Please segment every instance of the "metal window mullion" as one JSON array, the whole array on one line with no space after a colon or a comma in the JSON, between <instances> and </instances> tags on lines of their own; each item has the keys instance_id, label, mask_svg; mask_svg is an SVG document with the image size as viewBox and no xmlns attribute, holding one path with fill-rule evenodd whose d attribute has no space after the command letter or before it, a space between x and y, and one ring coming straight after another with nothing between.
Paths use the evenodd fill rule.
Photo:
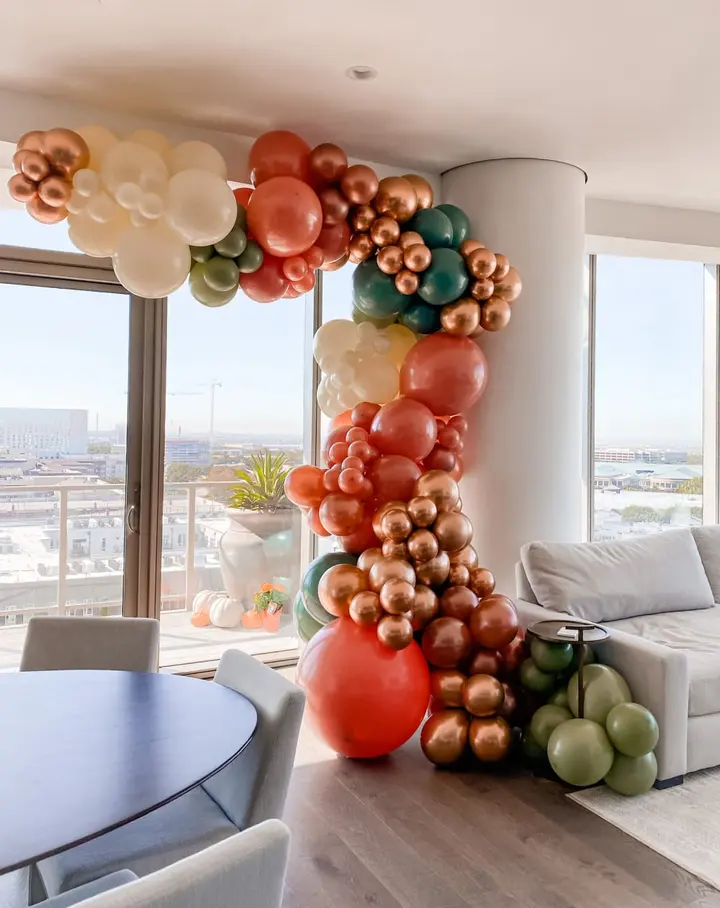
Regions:
<instances>
[{"instance_id":1,"label":"metal window mullion","mask_svg":"<svg viewBox=\"0 0 720 908\"><path fill-rule=\"evenodd\" d=\"M317 402L317 390L320 379L320 369L313 356L313 338L322 322L323 274L319 270L315 287L312 294L305 297L304 354L305 367L303 376L304 394L303 402L304 406L303 457L306 462L319 465L321 457L321 431L320 414ZM317 556L317 537L310 531L306 521L302 521L300 548L302 569Z\"/></svg>"},{"instance_id":2,"label":"metal window mullion","mask_svg":"<svg viewBox=\"0 0 720 908\"><path fill-rule=\"evenodd\" d=\"M706 264L704 274L703 297L703 427L702 442L703 472L703 523L716 524L720 521L720 424L720 283L718 265Z\"/></svg>"},{"instance_id":3,"label":"metal window mullion","mask_svg":"<svg viewBox=\"0 0 720 908\"><path fill-rule=\"evenodd\" d=\"M597 256L592 253L589 257L588 290L587 334L587 383L586 387L587 399L587 427L586 436L587 448L584 469L586 476L585 527L585 539L592 541L594 534L594 462L595 440L595 400L596 378L595 372L596 360L595 354L596 324Z\"/></svg>"}]
</instances>

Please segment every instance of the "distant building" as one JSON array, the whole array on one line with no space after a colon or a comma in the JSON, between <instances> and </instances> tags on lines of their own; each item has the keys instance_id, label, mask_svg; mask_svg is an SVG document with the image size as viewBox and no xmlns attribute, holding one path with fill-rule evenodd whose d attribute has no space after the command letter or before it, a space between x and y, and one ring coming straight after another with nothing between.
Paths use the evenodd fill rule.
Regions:
<instances>
[{"instance_id":1,"label":"distant building","mask_svg":"<svg viewBox=\"0 0 720 908\"><path fill-rule=\"evenodd\" d=\"M674 449L640 448L601 446L594 449L594 458L595 462L618 463L628 463L636 461L641 461L647 463L664 463L683 464L687 463L688 452Z\"/></svg>"},{"instance_id":2,"label":"distant building","mask_svg":"<svg viewBox=\"0 0 720 908\"><path fill-rule=\"evenodd\" d=\"M178 463L184 463L195 466L207 466L211 464L210 446L207 440L178 437L165 439L165 464Z\"/></svg>"},{"instance_id":3,"label":"distant building","mask_svg":"<svg viewBox=\"0 0 720 908\"><path fill-rule=\"evenodd\" d=\"M88 410L70 409L21 408L0 408L0 450L10 455L25 454L39 459L60 457L66 455L86 454L88 446Z\"/></svg>"},{"instance_id":4,"label":"distant building","mask_svg":"<svg viewBox=\"0 0 720 908\"><path fill-rule=\"evenodd\" d=\"M640 482L641 489L656 491L676 492L683 483L691 479L702 478L702 467L698 465L682 465L654 472L645 476Z\"/></svg>"}]
</instances>

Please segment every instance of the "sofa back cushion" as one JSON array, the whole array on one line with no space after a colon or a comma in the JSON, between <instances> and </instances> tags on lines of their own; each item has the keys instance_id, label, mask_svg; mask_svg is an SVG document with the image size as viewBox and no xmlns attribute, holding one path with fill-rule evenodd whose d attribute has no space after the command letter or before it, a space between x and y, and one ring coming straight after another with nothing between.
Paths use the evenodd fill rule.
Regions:
<instances>
[{"instance_id":1,"label":"sofa back cushion","mask_svg":"<svg viewBox=\"0 0 720 908\"><path fill-rule=\"evenodd\" d=\"M675 529L640 539L598 543L530 543L522 548L521 560L537 600L542 606L595 622L620 620L642 615L713 607L713 594L692 534L689 529Z\"/></svg>"},{"instance_id":2,"label":"sofa back cushion","mask_svg":"<svg viewBox=\"0 0 720 908\"><path fill-rule=\"evenodd\" d=\"M716 603L720 604L720 526L716 525L693 527L691 531L696 544Z\"/></svg>"}]
</instances>

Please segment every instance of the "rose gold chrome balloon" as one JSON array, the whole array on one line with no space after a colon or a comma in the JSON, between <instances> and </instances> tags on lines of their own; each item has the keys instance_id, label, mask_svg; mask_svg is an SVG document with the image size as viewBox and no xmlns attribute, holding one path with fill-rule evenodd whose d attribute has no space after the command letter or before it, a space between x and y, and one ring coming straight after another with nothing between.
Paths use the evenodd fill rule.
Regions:
<instances>
[{"instance_id":1,"label":"rose gold chrome balloon","mask_svg":"<svg viewBox=\"0 0 720 908\"><path fill-rule=\"evenodd\" d=\"M487 674L478 674L471 677L465 682L462 695L464 708L474 716L483 717L491 716L497 712L502 705L504 697L504 688L498 679Z\"/></svg>"},{"instance_id":2,"label":"rose gold chrome balloon","mask_svg":"<svg viewBox=\"0 0 720 908\"><path fill-rule=\"evenodd\" d=\"M463 710L451 709L434 713L425 723L421 732L421 745L423 752L428 760L438 766L450 765L456 762L462 757L468 742L469 723L467 714Z\"/></svg>"},{"instance_id":3,"label":"rose gold chrome balloon","mask_svg":"<svg viewBox=\"0 0 720 908\"><path fill-rule=\"evenodd\" d=\"M21 173L15 173L9 179L7 185L10 196L15 200L22 203L27 203L37 195L37 184Z\"/></svg>"},{"instance_id":4,"label":"rose gold chrome balloon","mask_svg":"<svg viewBox=\"0 0 720 908\"><path fill-rule=\"evenodd\" d=\"M472 591L477 595L479 599L483 599L492 594L495 587L495 578L491 571L485 568L474 566L470 568L470 581L469 586ZM475 554L476 565L477 563L477 555Z\"/></svg>"},{"instance_id":5,"label":"rose gold chrome balloon","mask_svg":"<svg viewBox=\"0 0 720 908\"><path fill-rule=\"evenodd\" d=\"M363 571L368 572L374 563L383 557L381 548L377 547L372 547L362 552L358 559L357 566Z\"/></svg>"},{"instance_id":6,"label":"rose gold chrome balloon","mask_svg":"<svg viewBox=\"0 0 720 908\"><path fill-rule=\"evenodd\" d=\"M379 181L378 189L373 202L373 207L382 215L389 215L401 223L409 220L416 212L418 205L417 195L412 184L402 177L387 177Z\"/></svg>"},{"instance_id":7,"label":"rose gold chrome balloon","mask_svg":"<svg viewBox=\"0 0 720 908\"><path fill-rule=\"evenodd\" d=\"M391 650L401 650L409 646L413 639L413 632L411 622L407 617L400 615L386 615L380 619L377 630L378 640Z\"/></svg>"},{"instance_id":8,"label":"rose gold chrome balloon","mask_svg":"<svg viewBox=\"0 0 720 908\"><path fill-rule=\"evenodd\" d=\"M496 259L496 268L492 275L492 279L495 281L500 281L506 277L510 268L509 260L507 256L500 253L495 253Z\"/></svg>"},{"instance_id":9,"label":"rose gold chrome balloon","mask_svg":"<svg viewBox=\"0 0 720 908\"><path fill-rule=\"evenodd\" d=\"M318 586L318 597L323 607L331 614L337 617L348 615L351 600L358 593L367 589L367 578L364 572L354 565L344 564L339 564L331 567L323 574Z\"/></svg>"},{"instance_id":10,"label":"rose gold chrome balloon","mask_svg":"<svg viewBox=\"0 0 720 908\"><path fill-rule=\"evenodd\" d=\"M409 515L416 526L422 528L429 527L436 519L438 512L437 508L433 500L424 496L420 496L412 499L408 502L407 507Z\"/></svg>"},{"instance_id":11,"label":"rose gold chrome balloon","mask_svg":"<svg viewBox=\"0 0 720 908\"><path fill-rule=\"evenodd\" d=\"M449 574L450 565L449 558L446 552L441 551L438 555L427 561L421 562L417 562L415 566L415 572L418 581L429 586L437 586L445 582Z\"/></svg>"},{"instance_id":12,"label":"rose gold chrome balloon","mask_svg":"<svg viewBox=\"0 0 720 908\"><path fill-rule=\"evenodd\" d=\"M372 239L376 246L383 247L393 245L400 239L400 227L398 223L394 218L386 216L380 216L372 224L369 230Z\"/></svg>"},{"instance_id":13,"label":"rose gold chrome balloon","mask_svg":"<svg viewBox=\"0 0 720 908\"><path fill-rule=\"evenodd\" d=\"M408 538L413 530L413 524L406 510L398 509L388 510L383 516L381 522L381 529L385 539L389 539L395 542L401 542Z\"/></svg>"},{"instance_id":14,"label":"rose gold chrome balloon","mask_svg":"<svg viewBox=\"0 0 720 908\"><path fill-rule=\"evenodd\" d=\"M349 245L349 259L356 264L360 262L365 261L371 257L375 248L373 241L367 233L360 233L352 236Z\"/></svg>"},{"instance_id":15,"label":"rose gold chrome balloon","mask_svg":"<svg viewBox=\"0 0 720 908\"><path fill-rule=\"evenodd\" d=\"M26 151L21 161L21 168L24 175L35 182L39 182L49 175L50 171L50 164L44 155L38 152Z\"/></svg>"},{"instance_id":16,"label":"rose gold chrome balloon","mask_svg":"<svg viewBox=\"0 0 720 908\"><path fill-rule=\"evenodd\" d=\"M435 504L439 512L450 511L454 508L459 498L459 491L457 483L448 473L440 470L430 470L419 477L416 483L415 490L415 495L429 497Z\"/></svg>"},{"instance_id":17,"label":"rose gold chrome balloon","mask_svg":"<svg viewBox=\"0 0 720 908\"><path fill-rule=\"evenodd\" d=\"M360 205L353 209L350 220L351 225L353 232L367 232L377 217L375 210L369 205Z\"/></svg>"},{"instance_id":18,"label":"rose gold chrome balloon","mask_svg":"<svg viewBox=\"0 0 720 908\"><path fill-rule=\"evenodd\" d=\"M470 545L468 545L459 551L450 554L450 559L452 564L457 564L464 565L470 569L478 566L478 556L476 550Z\"/></svg>"},{"instance_id":19,"label":"rose gold chrome balloon","mask_svg":"<svg viewBox=\"0 0 720 908\"><path fill-rule=\"evenodd\" d=\"M59 223L67 217L67 209L63 207L52 207L43 202L39 197L35 196L26 203L26 210L33 218L41 223L48 225Z\"/></svg>"},{"instance_id":20,"label":"rose gold chrome balloon","mask_svg":"<svg viewBox=\"0 0 720 908\"><path fill-rule=\"evenodd\" d=\"M330 186L319 190L317 194L320 201L323 214L323 224L327 226L339 224L346 220L350 207L348 201L338 188Z\"/></svg>"},{"instance_id":21,"label":"rose gold chrome balloon","mask_svg":"<svg viewBox=\"0 0 720 908\"><path fill-rule=\"evenodd\" d=\"M319 183L330 184L339 181L348 167L348 161L345 152L337 145L330 143L322 143L311 150L308 160L309 170Z\"/></svg>"},{"instance_id":22,"label":"rose gold chrome balloon","mask_svg":"<svg viewBox=\"0 0 720 908\"><path fill-rule=\"evenodd\" d=\"M402 269L395 277L395 285L397 290L404 295L411 295L418 291L419 283L419 279L418 275L406 269Z\"/></svg>"},{"instance_id":23,"label":"rose gold chrome balloon","mask_svg":"<svg viewBox=\"0 0 720 908\"><path fill-rule=\"evenodd\" d=\"M330 263L324 263L321 267L322 270L328 272L339 270L341 268L349 261L349 253L345 253L342 257L334 262Z\"/></svg>"},{"instance_id":24,"label":"rose gold chrome balloon","mask_svg":"<svg viewBox=\"0 0 720 908\"><path fill-rule=\"evenodd\" d=\"M371 626L377 624L383 613L377 593L367 590L356 594L350 601L349 612L350 618L357 624L361 626Z\"/></svg>"},{"instance_id":25,"label":"rose gold chrome balloon","mask_svg":"<svg viewBox=\"0 0 720 908\"><path fill-rule=\"evenodd\" d=\"M475 756L482 762L496 762L502 760L509 752L512 740L512 733L509 725L501 716L491 718L476 718L470 723L469 740L471 748Z\"/></svg>"},{"instance_id":26,"label":"rose gold chrome balloon","mask_svg":"<svg viewBox=\"0 0 720 908\"><path fill-rule=\"evenodd\" d=\"M430 672L430 694L432 698L438 700L447 708L463 708L463 688L467 679L466 675L455 669L437 669Z\"/></svg>"},{"instance_id":27,"label":"rose gold chrome balloon","mask_svg":"<svg viewBox=\"0 0 720 908\"><path fill-rule=\"evenodd\" d=\"M443 307L441 311L441 325L448 334L465 337L472 335L479 325L481 313L479 304L473 299L469 297L464 297Z\"/></svg>"},{"instance_id":28,"label":"rose gold chrome balloon","mask_svg":"<svg viewBox=\"0 0 720 908\"><path fill-rule=\"evenodd\" d=\"M442 549L448 552L458 552L471 542L473 529L472 524L468 517L458 512L452 511L440 513L433 526L433 530Z\"/></svg>"},{"instance_id":29,"label":"rose gold chrome balloon","mask_svg":"<svg viewBox=\"0 0 720 908\"><path fill-rule=\"evenodd\" d=\"M485 249L484 245L478 241L473 239L465 239L460 245L459 250L461 255L465 258L472 252L478 249Z\"/></svg>"},{"instance_id":30,"label":"rose gold chrome balloon","mask_svg":"<svg viewBox=\"0 0 720 908\"><path fill-rule=\"evenodd\" d=\"M39 184L38 191L39 198L52 207L58 208L66 205L69 200L72 193L72 186L70 182L62 177L58 176L48 176Z\"/></svg>"},{"instance_id":31,"label":"rose gold chrome balloon","mask_svg":"<svg viewBox=\"0 0 720 908\"><path fill-rule=\"evenodd\" d=\"M451 559L450 571L448 577L448 583L452 586L468 586L470 578L469 569L463 564L454 564Z\"/></svg>"},{"instance_id":32,"label":"rose gold chrome balloon","mask_svg":"<svg viewBox=\"0 0 720 908\"><path fill-rule=\"evenodd\" d=\"M502 705L498 712L499 716L507 720L512 719L516 712L518 707L518 699L516 694L512 687L507 683L503 682L504 697Z\"/></svg>"},{"instance_id":33,"label":"rose gold chrome balloon","mask_svg":"<svg viewBox=\"0 0 720 908\"><path fill-rule=\"evenodd\" d=\"M511 266L506 276L500 280L495 282L494 295L503 299L510 303L517 299L521 292L522 288L522 282L516 269Z\"/></svg>"},{"instance_id":34,"label":"rose gold chrome balloon","mask_svg":"<svg viewBox=\"0 0 720 908\"><path fill-rule=\"evenodd\" d=\"M495 677L499 676L503 669L503 661L498 651L481 648L474 654L468 671L470 675L478 675L476 674L490 675Z\"/></svg>"},{"instance_id":35,"label":"rose gold chrome balloon","mask_svg":"<svg viewBox=\"0 0 720 908\"><path fill-rule=\"evenodd\" d=\"M450 617L456 618L466 623L478 603L478 598L470 589L464 586L449 586L442 594L440 598L440 610L443 615Z\"/></svg>"},{"instance_id":36,"label":"rose gold chrome balloon","mask_svg":"<svg viewBox=\"0 0 720 908\"><path fill-rule=\"evenodd\" d=\"M387 538L382 545L382 552L383 556L397 558L404 560L409 560L409 553L406 542L401 541L397 542Z\"/></svg>"},{"instance_id":37,"label":"rose gold chrome balloon","mask_svg":"<svg viewBox=\"0 0 720 908\"><path fill-rule=\"evenodd\" d=\"M487 278L491 276L496 266L496 260L494 254L490 249L477 249L470 253L466 260L467 267L472 276L478 279Z\"/></svg>"},{"instance_id":38,"label":"rose gold chrome balloon","mask_svg":"<svg viewBox=\"0 0 720 908\"><path fill-rule=\"evenodd\" d=\"M407 231L402 233L397 245L404 250L410 246L415 245L424 245L424 241L421 235L415 231Z\"/></svg>"},{"instance_id":39,"label":"rose gold chrome balloon","mask_svg":"<svg viewBox=\"0 0 720 908\"><path fill-rule=\"evenodd\" d=\"M430 560L438 555L440 548L438 541L434 533L427 529L416 529L410 536L407 543L408 551L411 557L416 560L421 562Z\"/></svg>"},{"instance_id":40,"label":"rose gold chrome balloon","mask_svg":"<svg viewBox=\"0 0 720 908\"><path fill-rule=\"evenodd\" d=\"M44 132L37 130L32 130L21 136L17 143L17 151L25 150L43 153L42 152L43 146Z\"/></svg>"},{"instance_id":41,"label":"rose gold chrome balloon","mask_svg":"<svg viewBox=\"0 0 720 908\"><path fill-rule=\"evenodd\" d=\"M409 508L405 502L397 500L391 500L381 505L374 514L372 518L372 524L374 533L380 540L384 540L385 536L383 535L382 524L382 520L385 514L392 510L398 509L407 512Z\"/></svg>"},{"instance_id":42,"label":"rose gold chrome balloon","mask_svg":"<svg viewBox=\"0 0 720 908\"><path fill-rule=\"evenodd\" d=\"M391 580L403 580L414 586L416 581L416 573L411 564L405 560L394 558L384 557L372 566L369 572L369 585L372 590L379 593L384 585Z\"/></svg>"},{"instance_id":43,"label":"rose gold chrome balloon","mask_svg":"<svg viewBox=\"0 0 720 908\"><path fill-rule=\"evenodd\" d=\"M397 245L391 245L380 249L377 255L377 263L380 270L387 274L398 274L403 268L403 251Z\"/></svg>"},{"instance_id":44,"label":"rose gold chrome balloon","mask_svg":"<svg viewBox=\"0 0 720 908\"><path fill-rule=\"evenodd\" d=\"M50 162L53 170L67 177L71 176L79 170L88 167L90 160L90 153L88 145L79 134L71 130L63 128L55 128L45 132L42 145L43 152Z\"/></svg>"},{"instance_id":45,"label":"rose gold chrome balloon","mask_svg":"<svg viewBox=\"0 0 720 908\"><path fill-rule=\"evenodd\" d=\"M368 205L377 193L379 183L375 171L366 165L357 164L348 167L342 176L340 184L343 193L350 203L354 205Z\"/></svg>"},{"instance_id":46,"label":"rose gold chrome balloon","mask_svg":"<svg viewBox=\"0 0 720 908\"><path fill-rule=\"evenodd\" d=\"M428 181L423 177L417 174L407 174L402 177L409 182L415 190L417 199L417 209L432 208L434 200L434 195L432 187Z\"/></svg>"},{"instance_id":47,"label":"rose gold chrome balloon","mask_svg":"<svg viewBox=\"0 0 720 908\"><path fill-rule=\"evenodd\" d=\"M512 314L510 304L505 300L494 295L490 300L482 304L480 316L480 325L484 330L493 332L501 330L505 328L509 322Z\"/></svg>"},{"instance_id":48,"label":"rose gold chrome balloon","mask_svg":"<svg viewBox=\"0 0 720 908\"><path fill-rule=\"evenodd\" d=\"M404 261L405 267L411 271L416 273L425 271L431 263L432 259L432 254L430 249L424 244L415 244L407 247L404 251Z\"/></svg>"},{"instance_id":49,"label":"rose gold chrome balloon","mask_svg":"<svg viewBox=\"0 0 720 908\"><path fill-rule=\"evenodd\" d=\"M386 582L381 589L379 595L380 604L385 611L391 614L404 615L408 612L411 612L415 596L415 586L402 579L394 579Z\"/></svg>"},{"instance_id":50,"label":"rose gold chrome balloon","mask_svg":"<svg viewBox=\"0 0 720 908\"><path fill-rule=\"evenodd\" d=\"M470 291L471 295L475 300L482 301L489 299L493 295L494 289L494 282L489 277L473 281L470 286Z\"/></svg>"},{"instance_id":51,"label":"rose gold chrome balloon","mask_svg":"<svg viewBox=\"0 0 720 908\"><path fill-rule=\"evenodd\" d=\"M421 584L415 587L415 597L412 609L412 622L413 630L417 631L422 629L439 614L439 601L433 590L429 587Z\"/></svg>"}]
</instances>

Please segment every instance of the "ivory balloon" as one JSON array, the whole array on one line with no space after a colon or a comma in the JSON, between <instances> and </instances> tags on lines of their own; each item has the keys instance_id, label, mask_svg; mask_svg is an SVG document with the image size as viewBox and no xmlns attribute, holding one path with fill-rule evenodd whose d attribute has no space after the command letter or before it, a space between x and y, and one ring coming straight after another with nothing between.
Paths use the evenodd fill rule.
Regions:
<instances>
[{"instance_id":1,"label":"ivory balloon","mask_svg":"<svg viewBox=\"0 0 720 908\"><path fill-rule=\"evenodd\" d=\"M148 181L154 185L165 185L168 175L167 166L159 154L146 146L131 142L123 141L109 147L103 157L100 172L102 183L114 199L120 186L127 183L136 184L144 188ZM210 245L203 242L196 245Z\"/></svg>"},{"instance_id":2,"label":"ivory balloon","mask_svg":"<svg viewBox=\"0 0 720 908\"><path fill-rule=\"evenodd\" d=\"M168 182L165 219L186 243L191 245L208 246L220 241L233 229L237 215L237 203L231 189L225 180L216 174L201 170L189 169L176 174Z\"/></svg>"},{"instance_id":3,"label":"ivory balloon","mask_svg":"<svg viewBox=\"0 0 720 908\"><path fill-rule=\"evenodd\" d=\"M227 168L226 163L221 153L210 144L200 141L188 141L180 144L171 151L169 158L169 169L171 174L176 174L186 170L200 170L214 174L225 180L227 179Z\"/></svg>"},{"instance_id":4,"label":"ivory balloon","mask_svg":"<svg viewBox=\"0 0 720 908\"><path fill-rule=\"evenodd\" d=\"M106 153L115 145L118 144L118 139L110 130L103 126L99 125L89 125L81 127L77 131L85 141L90 151L90 161L88 166L94 170L99 171Z\"/></svg>"},{"instance_id":5,"label":"ivory balloon","mask_svg":"<svg viewBox=\"0 0 720 908\"><path fill-rule=\"evenodd\" d=\"M421 496L430 498L436 506L438 512L451 511L455 506L459 498L459 489L457 483L446 472L439 470L431 470L420 476L416 483L415 492L416 496Z\"/></svg>"},{"instance_id":6,"label":"ivory balloon","mask_svg":"<svg viewBox=\"0 0 720 908\"><path fill-rule=\"evenodd\" d=\"M404 649L413 642L413 632L410 620L406 617L402 615L386 615L379 620L377 632L380 642L390 649L396 651Z\"/></svg>"},{"instance_id":7,"label":"ivory balloon","mask_svg":"<svg viewBox=\"0 0 720 908\"><path fill-rule=\"evenodd\" d=\"M128 227L118 235L113 258L115 272L121 283L132 293L145 298L163 298L178 289L186 280L192 262L189 247L176 232L161 221L150 227L144 228Z\"/></svg>"},{"instance_id":8,"label":"ivory balloon","mask_svg":"<svg viewBox=\"0 0 720 908\"><path fill-rule=\"evenodd\" d=\"M399 389L399 375L396 367L383 356L373 356L360 362L356 368L353 388L359 400L380 404L388 403L397 396Z\"/></svg>"},{"instance_id":9,"label":"ivory balloon","mask_svg":"<svg viewBox=\"0 0 720 908\"><path fill-rule=\"evenodd\" d=\"M400 559L383 557L383 558L374 563L370 569L368 578L370 588L374 591L379 593L387 582L391 580L403 580L414 587L416 579L415 571L409 563Z\"/></svg>"},{"instance_id":10,"label":"ivory balloon","mask_svg":"<svg viewBox=\"0 0 720 908\"><path fill-rule=\"evenodd\" d=\"M417 339L414 333L408 328L400 324L393 324L384 329L381 333L390 340L390 348L386 355L398 368L403 362L408 351L417 343ZM377 258L385 251L381 250ZM393 249L397 249L400 247L387 247Z\"/></svg>"},{"instance_id":11,"label":"ivory balloon","mask_svg":"<svg viewBox=\"0 0 720 908\"><path fill-rule=\"evenodd\" d=\"M77 214L68 214L68 236L72 243L81 251L88 255L98 257L108 257L114 254L120 235L130 227L129 213L116 205L114 212L111 218L107 221L100 223L95 220L84 210Z\"/></svg>"},{"instance_id":12,"label":"ivory balloon","mask_svg":"<svg viewBox=\"0 0 720 908\"><path fill-rule=\"evenodd\" d=\"M466 680L462 693L462 700L464 708L473 715L480 717L492 716L501 708L504 698L504 688L498 679L487 674L476 674Z\"/></svg>"},{"instance_id":13,"label":"ivory balloon","mask_svg":"<svg viewBox=\"0 0 720 908\"><path fill-rule=\"evenodd\" d=\"M357 325L349 319L333 319L324 323L316 332L313 341L313 355L316 361L322 366L326 356L335 355L339 356L348 351L354 350L359 338Z\"/></svg>"},{"instance_id":14,"label":"ivory balloon","mask_svg":"<svg viewBox=\"0 0 720 908\"><path fill-rule=\"evenodd\" d=\"M468 742L469 723L467 715L462 711L455 708L434 713L425 723L421 732L421 745L423 752L428 760L438 766L450 765L456 762L462 757Z\"/></svg>"},{"instance_id":15,"label":"ivory balloon","mask_svg":"<svg viewBox=\"0 0 720 908\"><path fill-rule=\"evenodd\" d=\"M429 587L421 584L415 587L415 596L412 611L412 622L413 630L416 631L423 629L429 622L436 618L439 612L439 602L437 597L433 590Z\"/></svg>"},{"instance_id":16,"label":"ivory balloon","mask_svg":"<svg viewBox=\"0 0 720 908\"><path fill-rule=\"evenodd\" d=\"M491 718L474 718L470 724L469 743L474 754L481 762L497 762L501 760L508 754L512 741L512 731L506 720L500 717Z\"/></svg>"},{"instance_id":17,"label":"ivory balloon","mask_svg":"<svg viewBox=\"0 0 720 908\"><path fill-rule=\"evenodd\" d=\"M467 679L466 675L455 669L440 669L431 671L430 676L430 693L432 698L440 701L446 708L463 708L463 689Z\"/></svg>"},{"instance_id":18,"label":"ivory balloon","mask_svg":"<svg viewBox=\"0 0 720 908\"><path fill-rule=\"evenodd\" d=\"M161 133L154 130L139 129L127 136L126 141L146 146L156 152L162 157L164 161L168 162L173 150L172 144L168 138Z\"/></svg>"}]
</instances>

